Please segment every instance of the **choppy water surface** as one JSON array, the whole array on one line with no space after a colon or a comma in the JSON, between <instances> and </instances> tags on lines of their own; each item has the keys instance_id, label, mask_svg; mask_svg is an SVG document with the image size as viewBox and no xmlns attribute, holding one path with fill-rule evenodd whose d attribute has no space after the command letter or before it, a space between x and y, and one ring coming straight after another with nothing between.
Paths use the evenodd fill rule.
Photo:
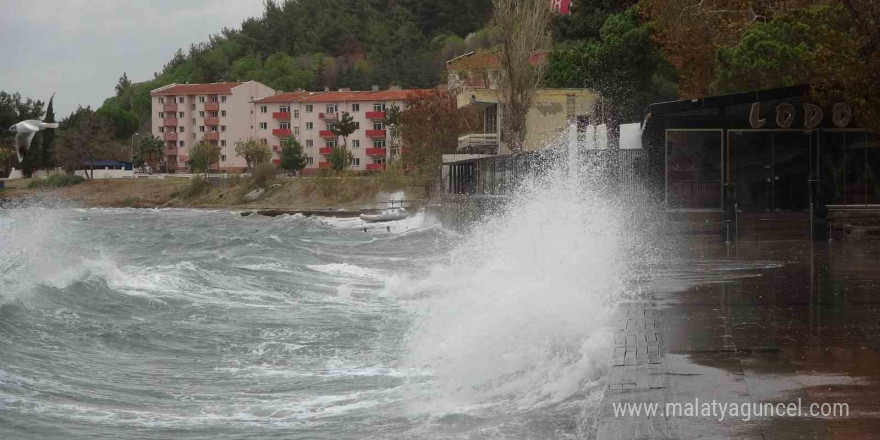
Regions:
<instances>
[{"instance_id":1,"label":"choppy water surface","mask_svg":"<svg viewBox=\"0 0 880 440\"><path fill-rule=\"evenodd\" d=\"M428 224L422 214L365 232L360 220L242 217L235 213L180 210L45 209L40 207L0 210L0 439L169 438L543 438L581 438L590 430L609 352L607 327L619 294L626 290L618 233L608 227L608 211L548 197L463 237Z\"/></svg>"}]
</instances>

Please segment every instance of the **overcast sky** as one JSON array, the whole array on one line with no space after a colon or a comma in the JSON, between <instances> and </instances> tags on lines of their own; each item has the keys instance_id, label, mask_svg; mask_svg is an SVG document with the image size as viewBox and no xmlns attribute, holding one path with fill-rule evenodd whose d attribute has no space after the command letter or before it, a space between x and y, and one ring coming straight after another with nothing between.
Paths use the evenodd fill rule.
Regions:
<instances>
[{"instance_id":1,"label":"overcast sky","mask_svg":"<svg viewBox=\"0 0 880 440\"><path fill-rule=\"evenodd\" d=\"M0 90L47 101L54 91L56 119L66 116L79 104L97 107L107 98L114 94L114 87L124 71L133 82L147 80L167 62L178 48L188 49L190 44L207 41L209 35L219 32L223 27L238 27L245 18L262 14L264 0L0 0L0 85Z\"/></svg>"}]
</instances>

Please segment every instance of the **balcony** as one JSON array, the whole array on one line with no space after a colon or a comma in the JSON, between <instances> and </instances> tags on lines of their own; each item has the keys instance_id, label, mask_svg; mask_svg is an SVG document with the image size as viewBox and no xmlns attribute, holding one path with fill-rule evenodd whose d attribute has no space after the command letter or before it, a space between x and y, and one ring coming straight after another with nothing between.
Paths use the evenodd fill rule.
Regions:
<instances>
[{"instance_id":1,"label":"balcony","mask_svg":"<svg viewBox=\"0 0 880 440\"><path fill-rule=\"evenodd\" d=\"M381 171L385 170L385 164L379 164L374 163L370 164L366 164L366 170L369 171Z\"/></svg>"},{"instance_id":2,"label":"balcony","mask_svg":"<svg viewBox=\"0 0 880 440\"><path fill-rule=\"evenodd\" d=\"M288 112L273 112L272 115L273 119L277 120L281 120L288 121L291 119L291 114Z\"/></svg>"},{"instance_id":3,"label":"balcony","mask_svg":"<svg viewBox=\"0 0 880 440\"><path fill-rule=\"evenodd\" d=\"M384 148L367 148L366 151L366 155L371 156L378 156L385 157L386 155L386 149Z\"/></svg>"},{"instance_id":4,"label":"balcony","mask_svg":"<svg viewBox=\"0 0 880 440\"><path fill-rule=\"evenodd\" d=\"M209 131L211 132L206 132L204 135L204 140L209 141L219 141L220 137L220 133L219 132Z\"/></svg>"},{"instance_id":5,"label":"balcony","mask_svg":"<svg viewBox=\"0 0 880 440\"><path fill-rule=\"evenodd\" d=\"M319 150L319 154L324 155L328 155L332 154L333 150L333 148L331 147L327 147L323 148L320 148Z\"/></svg>"},{"instance_id":6,"label":"balcony","mask_svg":"<svg viewBox=\"0 0 880 440\"><path fill-rule=\"evenodd\" d=\"M386 136L386 130L366 130L366 136L372 138L383 138L383 140Z\"/></svg>"},{"instance_id":7,"label":"balcony","mask_svg":"<svg viewBox=\"0 0 880 440\"><path fill-rule=\"evenodd\" d=\"M321 138L330 139L336 139L338 136L331 131L329 130L321 130L320 132L319 130L319 135Z\"/></svg>"},{"instance_id":8,"label":"balcony","mask_svg":"<svg viewBox=\"0 0 880 440\"><path fill-rule=\"evenodd\" d=\"M220 107L218 102L208 102L204 104L204 110L207 111L219 111L219 107Z\"/></svg>"},{"instance_id":9,"label":"balcony","mask_svg":"<svg viewBox=\"0 0 880 440\"><path fill-rule=\"evenodd\" d=\"M319 118L325 121L330 122L334 122L338 120L338 113L319 113Z\"/></svg>"},{"instance_id":10,"label":"balcony","mask_svg":"<svg viewBox=\"0 0 880 440\"><path fill-rule=\"evenodd\" d=\"M366 113L366 118L372 120L383 120L387 114L383 111L369 111L367 112Z\"/></svg>"},{"instance_id":11,"label":"balcony","mask_svg":"<svg viewBox=\"0 0 880 440\"><path fill-rule=\"evenodd\" d=\"M163 107L163 111L166 112L175 113L178 111L178 107L176 103L165 103Z\"/></svg>"},{"instance_id":12,"label":"balcony","mask_svg":"<svg viewBox=\"0 0 880 440\"><path fill-rule=\"evenodd\" d=\"M208 117L204 118L204 125L207 126L216 126L220 125L220 119L217 117Z\"/></svg>"},{"instance_id":13,"label":"balcony","mask_svg":"<svg viewBox=\"0 0 880 440\"><path fill-rule=\"evenodd\" d=\"M178 138L178 133L176 132L165 132L163 136L164 141L170 141L177 142Z\"/></svg>"},{"instance_id":14,"label":"balcony","mask_svg":"<svg viewBox=\"0 0 880 440\"><path fill-rule=\"evenodd\" d=\"M291 131L288 127L287 129L283 128L278 128L280 129L274 129L272 130L272 134L279 137L288 137L291 135Z\"/></svg>"},{"instance_id":15,"label":"balcony","mask_svg":"<svg viewBox=\"0 0 880 440\"><path fill-rule=\"evenodd\" d=\"M475 134L469 134L458 138L458 150L466 150L475 148L486 149L498 149L500 142L499 133L479 133Z\"/></svg>"},{"instance_id":16,"label":"balcony","mask_svg":"<svg viewBox=\"0 0 880 440\"><path fill-rule=\"evenodd\" d=\"M279 152L281 151L281 147L276 145L272 147L272 150L275 152Z\"/></svg>"},{"instance_id":17,"label":"balcony","mask_svg":"<svg viewBox=\"0 0 880 440\"><path fill-rule=\"evenodd\" d=\"M318 165L320 169L329 168L332 166L330 162L319 162Z\"/></svg>"},{"instance_id":18,"label":"balcony","mask_svg":"<svg viewBox=\"0 0 880 440\"><path fill-rule=\"evenodd\" d=\"M178 124L178 119L175 117L165 117L163 121L163 125L166 126L177 126Z\"/></svg>"},{"instance_id":19,"label":"balcony","mask_svg":"<svg viewBox=\"0 0 880 440\"><path fill-rule=\"evenodd\" d=\"M166 146L165 151L165 155L168 156L177 156L178 154L178 148L176 147Z\"/></svg>"},{"instance_id":20,"label":"balcony","mask_svg":"<svg viewBox=\"0 0 880 440\"><path fill-rule=\"evenodd\" d=\"M279 159L273 159L272 162L274 165L279 166L281 165L281 160Z\"/></svg>"}]
</instances>

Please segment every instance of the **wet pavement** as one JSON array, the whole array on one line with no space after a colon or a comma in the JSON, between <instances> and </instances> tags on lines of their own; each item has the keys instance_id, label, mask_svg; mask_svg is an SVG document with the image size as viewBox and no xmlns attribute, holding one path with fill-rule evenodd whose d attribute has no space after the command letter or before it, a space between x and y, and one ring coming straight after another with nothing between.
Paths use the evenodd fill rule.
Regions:
<instances>
[{"instance_id":1,"label":"wet pavement","mask_svg":"<svg viewBox=\"0 0 880 440\"><path fill-rule=\"evenodd\" d=\"M643 439L656 438L685 439L880 439L880 242L845 241L817 244L801 241L741 242L739 247L692 242L679 258L646 285L647 299L626 305L621 312L597 435L599 439ZM702 403L796 403L807 412L811 404L847 403L849 416L828 417L805 415L793 417L726 417L721 421L718 414L689 417L660 414L653 416L614 416L615 404L653 402L662 404L695 402Z\"/></svg>"}]
</instances>

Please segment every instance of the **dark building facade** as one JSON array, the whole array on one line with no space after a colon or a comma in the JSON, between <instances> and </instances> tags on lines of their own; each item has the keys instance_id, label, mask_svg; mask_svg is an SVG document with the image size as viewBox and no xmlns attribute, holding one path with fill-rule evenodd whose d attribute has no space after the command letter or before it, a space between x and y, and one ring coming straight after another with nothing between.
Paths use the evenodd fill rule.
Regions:
<instances>
[{"instance_id":1,"label":"dark building facade","mask_svg":"<svg viewBox=\"0 0 880 440\"><path fill-rule=\"evenodd\" d=\"M658 197L667 211L695 211L733 213L759 212L768 213L798 212L822 215L827 210L880 208L880 137L856 126L850 106L844 102L822 107L808 99L808 87L801 86L689 100L652 104L643 137L651 158L650 179Z\"/></svg>"}]
</instances>

